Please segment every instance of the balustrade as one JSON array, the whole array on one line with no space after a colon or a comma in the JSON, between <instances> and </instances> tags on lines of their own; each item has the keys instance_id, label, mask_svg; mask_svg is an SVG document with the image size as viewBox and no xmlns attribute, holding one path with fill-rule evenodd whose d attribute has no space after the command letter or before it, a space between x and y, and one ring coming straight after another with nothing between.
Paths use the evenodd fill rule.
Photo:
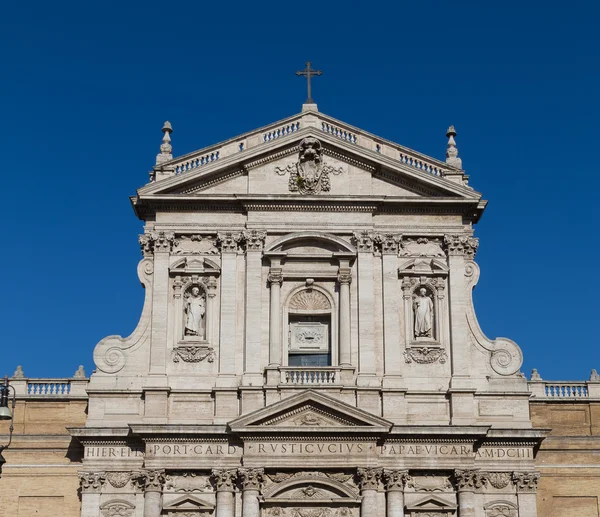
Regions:
<instances>
[{"instance_id":1,"label":"balustrade","mask_svg":"<svg viewBox=\"0 0 600 517\"><path fill-rule=\"evenodd\" d=\"M327 385L340 384L340 369L334 367L330 368L322 367L318 368L300 367L282 367L280 369L282 377L282 384L313 385Z\"/></svg>"}]
</instances>

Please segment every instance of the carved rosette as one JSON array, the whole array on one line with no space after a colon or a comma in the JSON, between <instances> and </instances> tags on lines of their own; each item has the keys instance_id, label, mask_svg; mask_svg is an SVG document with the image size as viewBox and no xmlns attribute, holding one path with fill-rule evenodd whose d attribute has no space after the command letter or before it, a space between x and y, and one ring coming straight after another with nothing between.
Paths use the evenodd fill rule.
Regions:
<instances>
[{"instance_id":1,"label":"carved rosette","mask_svg":"<svg viewBox=\"0 0 600 517\"><path fill-rule=\"evenodd\" d=\"M228 491L233 492L235 489L235 484L237 480L238 475L237 470L233 469L213 469L212 473L212 477L217 491Z\"/></svg>"},{"instance_id":2,"label":"carved rosette","mask_svg":"<svg viewBox=\"0 0 600 517\"><path fill-rule=\"evenodd\" d=\"M118 472L106 472L105 475L107 481L115 488L122 488L126 486L129 482L131 478L131 472L120 471Z\"/></svg>"},{"instance_id":3,"label":"carved rosette","mask_svg":"<svg viewBox=\"0 0 600 517\"><path fill-rule=\"evenodd\" d=\"M140 472L138 476L138 482L141 488L146 492L162 492L163 486L165 482L165 472L162 470L152 470L148 469Z\"/></svg>"},{"instance_id":4,"label":"carved rosette","mask_svg":"<svg viewBox=\"0 0 600 517\"><path fill-rule=\"evenodd\" d=\"M263 230L247 230L243 231L243 237L245 241L246 245L246 251L262 251L265 241L267 233Z\"/></svg>"},{"instance_id":5,"label":"carved rosette","mask_svg":"<svg viewBox=\"0 0 600 517\"><path fill-rule=\"evenodd\" d=\"M387 491L403 491L407 483L411 478L409 475L407 470L394 470L384 469L383 472L382 477Z\"/></svg>"},{"instance_id":6,"label":"carved rosette","mask_svg":"<svg viewBox=\"0 0 600 517\"><path fill-rule=\"evenodd\" d=\"M464 491L474 491L485 487L487 482L485 474L476 470L455 470L454 475L454 479L456 483L457 489L459 492Z\"/></svg>"},{"instance_id":7,"label":"carved rosette","mask_svg":"<svg viewBox=\"0 0 600 517\"><path fill-rule=\"evenodd\" d=\"M466 235L461 235L456 234L452 235L445 235L444 242L448 256L463 256L469 260L473 260L479 245L479 239Z\"/></svg>"},{"instance_id":8,"label":"carved rosette","mask_svg":"<svg viewBox=\"0 0 600 517\"><path fill-rule=\"evenodd\" d=\"M437 362L442 364L446 363L448 357L445 349L437 347L410 347L404 351L405 362L409 364L414 362L420 364L431 364Z\"/></svg>"},{"instance_id":9,"label":"carved rosette","mask_svg":"<svg viewBox=\"0 0 600 517\"><path fill-rule=\"evenodd\" d=\"M82 493L100 493L102 487L105 482L106 478L104 472L79 472L78 474Z\"/></svg>"},{"instance_id":10,"label":"carved rosette","mask_svg":"<svg viewBox=\"0 0 600 517\"><path fill-rule=\"evenodd\" d=\"M393 255L398 255L399 245L403 237L400 234L386 233L383 234L377 234L374 236L374 240L381 250L382 254Z\"/></svg>"},{"instance_id":11,"label":"carved rosette","mask_svg":"<svg viewBox=\"0 0 600 517\"><path fill-rule=\"evenodd\" d=\"M511 472L489 472L485 474L490 484L493 488L500 489L506 488L510 484L511 480Z\"/></svg>"},{"instance_id":12,"label":"carved rosette","mask_svg":"<svg viewBox=\"0 0 600 517\"><path fill-rule=\"evenodd\" d=\"M220 246L222 253L237 253L238 249L238 245L242 238L242 232L237 232L228 231L226 232L218 232L217 237L217 242Z\"/></svg>"},{"instance_id":13,"label":"carved rosette","mask_svg":"<svg viewBox=\"0 0 600 517\"><path fill-rule=\"evenodd\" d=\"M379 481L381 477L383 472L381 468L357 468L357 481L361 490L377 490L379 485Z\"/></svg>"},{"instance_id":14,"label":"carved rosette","mask_svg":"<svg viewBox=\"0 0 600 517\"><path fill-rule=\"evenodd\" d=\"M513 472L512 478L518 492L535 493L537 490L538 482L541 475L537 472Z\"/></svg>"},{"instance_id":15,"label":"carved rosette","mask_svg":"<svg viewBox=\"0 0 600 517\"><path fill-rule=\"evenodd\" d=\"M363 252L367 253L369 252L373 252L374 246L374 236L373 232L367 231L358 231L353 233L353 239L358 252Z\"/></svg>"},{"instance_id":16,"label":"carved rosette","mask_svg":"<svg viewBox=\"0 0 600 517\"><path fill-rule=\"evenodd\" d=\"M239 479L243 490L260 490L262 481L263 479L264 469L260 468L239 468L238 473Z\"/></svg>"},{"instance_id":17,"label":"carved rosette","mask_svg":"<svg viewBox=\"0 0 600 517\"><path fill-rule=\"evenodd\" d=\"M270 268L270 270L267 279L270 285L271 284L277 284L281 286L283 282L283 273L282 268Z\"/></svg>"},{"instance_id":18,"label":"carved rosette","mask_svg":"<svg viewBox=\"0 0 600 517\"><path fill-rule=\"evenodd\" d=\"M159 252L170 252L177 243L173 232L155 231L151 231L151 232L143 234L139 236L139 241L142 253L146 257L150 256L154 253Z\"/></svg>"}]
</instances>

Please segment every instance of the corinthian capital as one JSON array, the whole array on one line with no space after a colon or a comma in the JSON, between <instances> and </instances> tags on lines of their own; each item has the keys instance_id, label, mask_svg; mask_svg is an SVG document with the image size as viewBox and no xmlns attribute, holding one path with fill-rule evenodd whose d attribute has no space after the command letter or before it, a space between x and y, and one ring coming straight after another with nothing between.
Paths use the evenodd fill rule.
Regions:
<instances>
[{"instance_id":1,"label":"corinthian capital","mask_svg":"<svg viewBox=\"0 0 600 517\"><path fill-rule=\"evenodd\" d=\"M100 493L102 487L105 482L105 472L78 472L79 479L80 483L81 491L87 493Z\"/></svg>"},{"instance_id":2,"label":"corinthian capital","mask_svg":"<svg viewBox=\"0 0 600 517\"><path fill-rule=\"evenodd\" d=\"M487 480L484 474L477 470L455 470L454 477L458 491L473 491L485 487Z\"/></svg>"},{"instance_id":3,"label":"corinthian capital","mask_svg":"<svg viewBox=\"0 0 600 517\"><path fill-rule=\"evenodd\" d=\"M139 241L142 252L144 256L149 256L156 252L170 252L173 246L176 242L175 236L173 232L153 231L139 236Z\"/></svg>"},{"instance_id":4,"label":"corinthian capital","mask_svg":"<svg viewBox=\"0 0 600 517\"><path fill-rule=\"evenodd\" d=\"M357 468L357 477L359 485L361 490L377 489L379 485L379 480L382 475L382 468Z\"/></svg>"},{"instance_id":5,"label":"corinthian capital","mask_svg":"<svg viewBox=\"0 0 600 517\"><path fill-rule=\"evenodd\" d=\"M162 470L152 470L148 469L140 472L138 476L138 484L144 491L149 492L162 492L163 487L165 480L165 472Z\"/></svg>"},{"instance_id":6,"label":"corinthian capital","mask_svg":"<svg viewBox=\"0 0 600 517\"><path fill-rule=\"evenodd\" d=\"M447 252L449 256L465 256L469 261L473 259L479 245L479 239L466 235L452 234L454 235L445 235L444 242Z\"/></svg>"},{"instance_id":7,"label":"corinthian capital","mask_svg":"<svg viewBox=\"0 0 600 517\"><path fill-rule=\"evenodd\" d=\"M359 252L373 252L374 235L372 231L358 231L353 233L353 239L355 243L356 247Z\"/></svg>"},{"instance_id":8,"label":"corinthian capital","mask_svg":"<svg viewBox=\"0 0 600 517\"><path fill-rule=\"evenodd\" d=\"M540 475L538 472L513 472L512 478L518 492L536 492Z\"/></svg>"},{"instance_id":9,"label":"corinthian capital","mask_svg":"<svg viewBox=\"0 0 600 517\"><path fill-rule=\"evenodd\" d=\"M246 241L246 251L262 251L266 237L266 231L262 230L244 230L243 233L244 240Z\"/></svg>"},{"instance_id":10,"label":"corinthian capital","mask_svg":"<svg viewBox=\"0 0 600 517\"><path fill-rule=\"evenodd\" d=\"M387 491L391 491L398 490L402 491L410 477L407 470L394 470L384 469L383 474L383 480Z\"/></svg>"},{"instance_id":11,"label":"corinthian capital","mask_svg":"<svg viewBox=\"0 0 600 517\"><path fill-rule=\"evenodd\" d=\"M260 468L238 468L238 474L240 481L243 490L247 490L251 489L255 490L259 490L261 483L263 479L264 469Z\"/></svg>"},{"instance_id":12,"label":"corinthian capital","mask_svg":"<svg viewBox=\"0 0 600 517\"><path fill-rule=\"evenodd\" d=\"M217 237L217 241L221 248L222 253L236 253L238 249L238 244L242 238L241 232L236 232L229 231L225 232L218 232Z\"/></svg>"},{"instance_id":13,"label":"corinthian capital","mask_svg":"<svg viewBox=\"0 0 600 517\"><path fill-rule=\"evenodd\" d=\"M229 491L231 492L235 490L235 484L237 480L237 474L238 474L236 469L213 469L212 473L212 477L214 481L217 491Z\"/></svg>"},{"instance_id":14,"label":"corinthian capital","mask_svg":"<svg viewBox=\"0 0 600 517\"><path fill-rule=\"evenodd\" d=\"M399 244L402 238L401 234L386 233L382 234L376 234L374 238L375 242L381 247L381 252L384 254L397 254L399 250Z\"/></svg>"}]
</instances>

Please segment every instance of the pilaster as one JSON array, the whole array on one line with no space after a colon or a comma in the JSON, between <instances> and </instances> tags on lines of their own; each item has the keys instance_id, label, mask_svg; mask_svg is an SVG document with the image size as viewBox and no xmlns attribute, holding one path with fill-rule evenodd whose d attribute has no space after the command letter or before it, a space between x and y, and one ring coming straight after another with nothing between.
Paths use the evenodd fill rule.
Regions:
<instances>
[{"instance_id":1,"label":"pilaster","mask_svg":"<svg viewBox=\"0 0 600 517\"><path fill-rule=\"evenodd\" d=\"M404 489L407 481L410 477L407 470L391 470L385 469L382 475L386 492L386 517L404 517L405 513L404 512L405 503L404 498Z\"/></svg>"},{"instance_id":2,"label":"pilaster","mask_svg":"<svg viewBox=\"0 0 600 517\"><path fill-rule=\"evenodd\" d=\"M260 491L264 470L261 468L242 468L238 470L238 475L242 489L242 517L259 517L260 512L259 499Z\"/></svg>"},{"instance_id":3,"label":"pilaster","mask_svg":"<svg viewBox=\"0 0 600 517\"><path fill-rule=\"evenodd\" d=\"M479 517L476 512L475 501L475 490L485 486L485 479L479 471L475 470L456 470L454 473L454 477L458 494L459 517Z\"/></svg>"},{"instance_id":4,"label":"pilaster","mask_svg":"<svg viewBox=\"0 0 600 517\"><path fill-rule=\"evenodd\" d=\"M234 498L235 486L237 479L237 470L233 469L214 469L212 472L212 476L216 491L216 510L215 517L234 517L235 511Z\"/></svg>"},{"instance_id":5,"label":"pilaster","mask_svg":"<svg viewBox=\"0 0 600 517\"><path fill-rule=\"evenodd\" d=\"M237 326L237 260L238 244L243 236L240 232L218 232L218 240L221 250L221 288L220 299L221 303L220 314L219 370L219 377L217 381L217 386L228 387L236 387L238 383L236 378L235 349Z\"/></svg>"},{"instance_id":6,"label":"pilaster","mask_svg":"<svg viewBox=\"0 0 600 517\"><path fill-rule=\"evenodd\" d=\"M105 481L105 472L91 472L78 472L80 482L81 496L81 517L99 517L101 496L102 487Z\"/></svg>"},{"instance_id":7,"label":"pilaster","mask_svg":"<svg viewBox=\"0 0 600 517\"><path fill-rule=\"evenodd\" d=\"M376 367L374 343L374 297L373 252L374 236L372 232L366 231L354 232L354 238L358 252L357 267L358 273L357 277L358 291L359 364L357 381L358 385L367 386L379 384L376 374Z\"/></svg>"},{"instance_id":8,"label":"pilaster","mask_svg":"<svg viewBox=\"0 0 600 517\"><path fill-rule=\"evenodd\" d=\"M359 485L362 498L360 513L360 517L377 517L378 513L377 497L377 493L379 485L379 481L382 475L382 468L357 468L357 480Z\"/></svg>"},{"instance_id":9,"label":"pilaster","mask_svg":"<svg viewBox=\"0 0 600 517\"><path fill-rule=\"evenodd\" d=\"M165 472L162 470L145 470L141 472L139 481L144 491L144 517L160 517L162 512L162 492L165 480Z\"/></svg>"},{"instance_id":10,"label":"pilaster","mask_svg":"<svg viewBox=\"0 0 600 517\"><path fill-rule=\"evenodd\" d=\"M513 472L513 481L516 487L519 512L519 517L537 517L537 489L540 476L539 472Z\"/></svg>"},{"instance_id":11,"label":"pilaster","mask_svg":"<svg viewBox=\"0 0 600 517\"><path fill-rule=\"evenodd\" d=\"M267 232L260 230L247 230L242 233L246 246L246 267L245 332L244 363L244 369L243 384L247 386L262 384L263 378L261 370L261 344L262 288L262 251Z\"/></svg>"}]
</instances>

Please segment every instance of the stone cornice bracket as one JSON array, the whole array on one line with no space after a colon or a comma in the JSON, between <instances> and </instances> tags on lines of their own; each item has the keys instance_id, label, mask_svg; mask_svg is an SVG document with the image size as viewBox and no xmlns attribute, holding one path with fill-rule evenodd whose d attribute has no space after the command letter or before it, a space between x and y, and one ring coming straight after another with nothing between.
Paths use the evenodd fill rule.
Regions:
<instances>
[{"instance_id":1,"label":"stone cornice bracket","mask_svg":"<svg viewBox=\"0 0 600 517\"><path fill-rule=\"evenodd\" d=\"M368 253L372 253L374 248L373 249L374 241L374 236L373 232L364 230L362 231L357 231L353 233L353 240L358 252Z\"/></svg>"},{"instance_id":2,"label":"stone cornice bracket","mask_svg":"<svg viewBox=\"0 0 600 517\"><path fill-rule=\"evenodd\" d=\"M214 482L217 491L225 491L234 492L237 479L238 473L236 469L213 469L211 476Z\"/></svg>"},{"instance_id":3,"label":"stone cornice bracket","mask_svg":"<svg viewBox=\"0 0 600 517\"><path fill-rule=\"evenodd\" d=\"M388 254L397 255L399 250L399 244L402 239L402 234L384 233L386 234L377 234L373 237L375 241L381 249L382 254L390 255Z\"/></svg>"},{"instance_id":4,"label":"stone cornice bracket","mask_svg":"<svg viewBox=\"0 0 600 517\"><path fill-rule=\"evenodd\" d=\"M141 488L146 492L162 492L165 481L165 474L164 470L152 470L148 469L140 472L138 476L138 483Z\"/></svg>"},{"instance_id":5,"label":"stone cornice bracket","mask_svg":"<svg viewBox=\"0 0 600 517\"><path fill-rule=\"evenodd\" d=\"M384 469L383 471L382 478L384 482L385 487L387 491L403 491L407 483L411 478L408 473L408 470L396 470Z\"/></svg>"},{"instance_id":6,"label":"stone cornice bracket","mask_svg":"<svg viewBox=\"0 0 600 517\"><path fill-rule=\"evenodd\" d=\"M484 473L477 470L454 470L454 478L456 485L458 491L474 491L485 487L487 483L487 479Z\"/></svg>"},{"instance_id":7,"label":"stone cornice bracket","mask_svg":"<svg viewBox=\"0 0 600 517\"><path fill-rule=\"evenodd\" d=\"M242 232L225 231L227 232L217 232L217 243L220 245L222 253L237 253L238 249L238 245L242 238Z\"/></svg>"},{"instance_id":8,"label":"stone cornice bracket","mask_svg":"<svg viewBox=\"0 0 600 517\"><path fill-rule=\"evenodd\" d=\"M257 251L259 252L263 250L264 245L267 233L263 230L251 229L253 230L244 230L243 235L246 245L246 251Z\"/></svg>"},{"instance_id":9,"label":"stone cornice bracket","mask_svg":"<svg viewBox=\"0 0 600 517\"><path fill-rule=\"evenodd\" d=\"M153 231L139 236L139 241L142 253L144 257L148 257L158 252L170 252L177 243L173 232Z\"/></svg>"},{"instance_id":10,"label":"stone cornice bracket","mask_svg":"<svg viewBox=\"0 0 600 517\"><path fill-rule=\"evenodd\" d=\"M533 493L537 491L538 484L540 477L540 472L513 472L512 479L518 492Z\"/></svg>"},{"instance_id":11,"label":"stone cornice bracket","mask_svg":"<svg viewBox=\"0 0 600 517\"><path fill-rule=\"evenodd\" d=\"M278 284L281 286L283 282L283 273L282 268L275 268L271 267L268 274L267 280L269 284Z\"/></svg>"},{"instance_id":12,"label":"stone cornice bracket","mask_svg":"<svg viewBox=\"0 0 600 517\"><path fill-rule=\"evenodd\" d=\"M361 490L377 490L379 486L379 481L381 477L383 472L381 468L357 468L357 481Z\"/></svg>"},{"instance_id":13,"label":"stone cornice bracket","mask_svg":"<svg viewBox=\"0 0 600 517\"><path fill-rule=\"evenodd\" d=\"M444 242L448 256L463 256L469 260L473 260L479 245L479 239L466 235L453 234L453 235L444 235Z\"/></svg>"},{"instance_id":14,"label":"stone cornice bracket","mask_svg":"<svg viewBox=\"0 0 600 517\"><path fill-rule=\"evenodd\" d=\"M338 270L338 274L337 279L340 284L347 284L349 285L352 281L352 275L351 268L343 267L339 267Z\"/></svg>"},{"instance_id":15,"label":"stone cornice bracket","mask_svg":"<svg viewBox=\"0 0 600 517\"><path fill-rule=\"evenodd\" d=\"M81 490L84 493L100 493L104 484L106 480L105 473L103 472L78 472Z\"/></svg>"},{"instance_id":16,"label":"stone cornice bracket","mask_svg":"<svg viewBox=\"0 0 600 517\"><path fill-rule=\"evenodd\" d=\"M238 468L238 474L242 490L260 490L262 481L263 481L264 469L262 468Z\"/></svg>"}]
</instances>

